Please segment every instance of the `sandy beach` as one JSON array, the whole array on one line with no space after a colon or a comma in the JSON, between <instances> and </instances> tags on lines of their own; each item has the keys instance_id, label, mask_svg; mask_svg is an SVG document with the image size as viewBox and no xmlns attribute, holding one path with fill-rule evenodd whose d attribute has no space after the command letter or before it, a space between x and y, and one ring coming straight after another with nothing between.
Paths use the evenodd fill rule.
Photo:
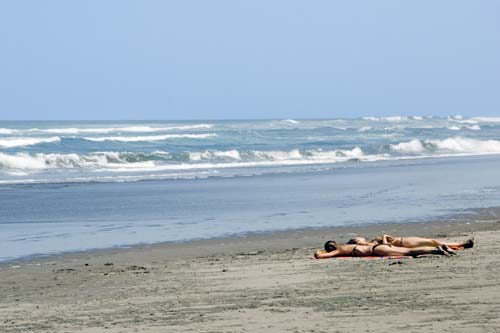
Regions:
<instances>
[{"instance_id":1,"label":"sandy beach","mask_svg":"<svg viewBox=\"0 0 500 333\"><path fill-rule=\"evenodd\" d=\"M404 330L409 332L424 331L487 332L500 330L500 256L500 220L469 217L452 222L442 221L362 227L294 231L175 244L162 244L121 249L76 253L26 261L5 263L0 266L0 326L2 332L291 332L327 332ZM375 235L383 233L403 235L417 234L458 241L474 235L477 242L473 249L462 251L455 257L429 257L403 260L311 259L312 252L328 238L336 238L343 242L354 234Z\"/></svg>"}]
</instances>

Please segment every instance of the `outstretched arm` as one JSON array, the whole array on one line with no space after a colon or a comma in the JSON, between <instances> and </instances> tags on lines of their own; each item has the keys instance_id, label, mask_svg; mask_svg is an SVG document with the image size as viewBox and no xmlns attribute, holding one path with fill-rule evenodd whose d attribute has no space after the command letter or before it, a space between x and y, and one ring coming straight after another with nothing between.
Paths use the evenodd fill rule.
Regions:
<instances>
[{"instance_id":1,"label":"outstretched arm","mask_svg":"<svg viewBox=\"0 0 500 333\"><path fill-rule=\"evenodd\" d=\"M335 251L327 252L322 250L318 250L314 253L314 257L317 259L322 259L331 258L336 256L340 253L339 252L338 250L333 250Z\"/></svg>"}]
</instances>

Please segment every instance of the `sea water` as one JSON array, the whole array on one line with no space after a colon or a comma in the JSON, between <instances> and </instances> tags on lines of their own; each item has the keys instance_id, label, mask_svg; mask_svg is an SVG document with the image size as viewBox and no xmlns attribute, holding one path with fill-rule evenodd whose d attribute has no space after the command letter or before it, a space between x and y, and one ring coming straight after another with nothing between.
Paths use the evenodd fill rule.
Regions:
<instances>
[{"instance_id":1,"label":"sea water","mask_svg":"<svg viewBox=\"0 0 500 333\"><path fill-rule=\"evenodd\" d=\"M0 261L34 255L166 241L181 241L277 230L386 222L409 222L451 213L464 209L499 205L500 192L500 117L396 117L354 119L309 120L187 121L97 122L0 122Z\"/></svg>"}]
</instances>

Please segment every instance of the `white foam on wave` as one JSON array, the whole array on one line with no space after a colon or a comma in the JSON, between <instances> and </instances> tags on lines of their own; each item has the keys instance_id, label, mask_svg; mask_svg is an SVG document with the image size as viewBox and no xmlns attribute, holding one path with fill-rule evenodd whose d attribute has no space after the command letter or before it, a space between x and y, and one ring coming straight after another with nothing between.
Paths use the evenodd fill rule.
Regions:
<instances>
[{"instance_id":1,"label":"white foam on wave","mask_svg":"<svg viewBox=\"0 0 500 333\"><path fill-rule=\"evenodd\" d=\"M0 128L0 134L5 135L10 135L18 133L18 130L11 129L7 128Z\"/></svg>"},{"instance_id":2,"label":"white foam on wave","mask_svg":"<svg viewBox=\"0 0 500 333\"><path fill-rule=\"evenodd\" d=\"M0 147L4 147L9 148L35 145L43 143L49 143L60 142L61 138L57 136L53 137L45 138L18 137L16 137L0 139Z\"/></svg>"},{"instance_id":3,"label":"white foam on wave","mask_svg":"<svg viewBox=\"0 0 500 333\"><path fill-rule=\"evenodd\" d=\"M481 130L481 127L478 125L472 125L470 126L466 126L467 129L473 130L478 131L476 130Z\"/></svg>"},{"instance_id":4,"label":"white foam on wave","mask_svg":"<svg viewBox=\"0 0 500 333\"><path fill-rule=\"evenodd\" d=\"M446 127L448 128L446 129L458 131L459 130L466 129L470 130L477 131L481 130L481 127L479 125L475 124L473 125L457 126L455 125Z\"/></svg>"},{"instance_id":5,"label":"white foam on wave","mask_svg":"<svg viewBox=\"0 0 500 333\"><path fill-rule=\"evenodd\" d=\"M247 161L235 161L214 163L202 162L194 163L166 164L160 164L150 168L139 168L135 169L131 168L123 169L117 168L110 171L119 172L146 172L171 171L210 169L241 168L263 167L284 166L293 166L323 164L331 164L350 161L372 161L387 160L391 158L388 154L366 155L358 146L350 150L337 150L331 151L313 150L301 151L297 150L285 151L257 151L239 152L240 158L252 158L255 160Z\"/></svg>"},{"instance_id":6,"label":"white foam on wave","mask_svg":"<svg viewBox=\"0 0 500 333\"><path fill-rule=\"evenodd\" d=\"M299 124L299 121L292 119L286 119L282 121L285 123L295 124Z\"/></svg>"},{"instance_id":7,"label":"white foam on wave","mask_svg":"<svg viewBox=\"0 0 500 333\"><path fill-rule=\"evenodd\" d=\"M0 153L0 170L23 170L27 171L31 170L35 171L38 170L60 168L70 169L75 168L86 168L90 169L99 168L136 168L155 167L154 161L141 161L136 158L130 161L130 153L106 152L99 152L85 155L72 154L42 153L31 154L25 153L8 154Z\"/></svg>"},{"instance_id":8,"label":"white foam on wave","mask_svg":"<svg viewBox=\"0 0 500 333\"><path fill-rule=\"evenodd\" d=\"M409 121L425 121L425 120L434 118L434 116L424 116L416 115L414 116L397 116L375 117L371 116L367 117L362 117L363 120L365 120L377 122L391 122L395 123Z\"/></svg>"},{"instance_id":9,"label":"white foam on wave","mask_svg":"<svg viewBox=\"0 0 500 333\"><path fill-rule=\"evenodd\" d=\"M45 129L33 128L25 131L30 132L40 132L62 134L75 134L86 133L103 134L115 132L129 132L136 133L157 132L179 130L188 130L205 129L209 129L214 126L210 124L196 124L194 125L170 126L159 127L143 126L108 127L94 128L86 128L84 127L80 128L76 127L64 128L53 128Z\"/></svg>"},{"instance_id":10,"label":"white foam on wave","mask_svg":"<svg viewBox=\"0 0 500 333\"><path fill-rule=\"evenodd\" d=\"M452 122L464 124L473 124L471 125L478 124L479 122L479 120L475 118L467 119L465 119L461 116L448 116L447 120L450 122Z\"/></svg>"},{"instance_id":11,"label":"white foam on wave","mask_svg":"<svg viewBox=\"0 0 500 333\"><path fill-rule=\"evenodd\" d=\"M306 152L304 156L298 149L294 149L290 151L243 151L241 152L236 150L222 151L214 151L192 152L189 153L189 158L191 161L216 160L221 158L225 159L240 160L244 159L247 160L260 160L275 161L294 160L308 157Z\"/></svg>"},{"instance_id":12,"label":"white foam on wave","mask_svg":"<svg viewBox=\"0 0 500 333\"><path fill-rule=\"evenodd\" d=\"M422 121L424 117L420 116L390 116L388 117L382 117L381 119L382 121L393 122L400 122L404 121L413 120Z\"/></svg>"},{"instance_id":13,"label":"white foam on wave","mask_svg":"<svg viewBox=\"0 0 500 333\"><path fill-rule=\"evenodd\" d=\"M389 155L365 155L358 146L350 150L336 150L332 151L314 150L306 150L302 151L295 149L288 151L239 151L235 150L217 151L189 152L187 161L183 162L172 163L171 154L163 151L148 153L111 152L99 152L82 155L75 154L39 153L32 154L24 153L18 153L12 154L0 153L0 170L8 173L25 172L29 171L34 172L47 169L85 169L98 172L107 171L125 172L146 171L179 170L218 168L271 166L334 163L355 160L369 161L380 159L387 159ZM168 164L162 163L168 160Z\"/></svg>"},{"instance_id":14,"label":"white foam on wave","mask_svg":"<svg viewBox=\"0 0 500 333\"><path fill-rule=\"evenodd\" d=\"M218 174L218 170L211 170L207 171L182 172L176 173L163 173L123 175L117 175L99 176L93 175L89 177L66 177L51 179L28 178L18 179L0 180L0 185L29 184L44 184L57 182L60 183L76 183L99 182L132 182L146 180L180 179L197 179L206 178ZM9 174L15 176L24 176L29 175L29 173L21 172L6 172Z\"/></svg>"},{"instance_id":15,"label":"white foam on wave","mask_svg":"<svg viewBox=\"0 0 500 333\"><path fill-rule=\"evenodd\" d=\"M240 153L236 150L230 150L228 151L214 151L194 152L190 152L189 155L189 159L192 161L210 160L220 158L239 160L241 159Z\"/></svg>"},{"instance_id":16,"label":"white foam on wave","mask_svg":"<svg viewBox=\"0 0 500 333\"><path fill-rule=\"evenodd\" d=\"M473 117L472 120L479 122L484 122L495 123L500 122L500 117Z\"/></svg>"},{"instance_id":17,"label":"white foam on wave","mask_svg":"<svg viewBox=\"0 0 500 333\"><path fill-rule=\"evenodd\" d=\"M408 153L417 153L425 151L425 149L424 144L422 140L414 139L408 142L403 142L396 144L390 145L390 148L395 151L403 152Z\"/></svg>"},{"instance_id":18,"label":"white foam on wave","mask_svg":"<svg viewBox=\"0 0 500 333\"><path fill-rule=\"evenodd\" d=\"M298 149L294 149L289 151L250 151L246 152L247 158L260 160L279 161L292 160L301 159L304 157Z\"/></svg>"},{"instance_id":19,"label":"white foam on wave","mask_svg":"<svg viewBox=\"0 0 500 333\"><path fill-rule=\"evenodd\" d=\"M442 153L447 154L451 153L472 155L493 154L500 154L500 141L496 140L482 140L459 137L456 137L443 140L422 140L414 139L408 142L403 142L398 144L390 145L392 150L404 153L415 153L430 152L439 154Z\"/></svg>"},{"instance_id":20,"label":"white foam on wave","mask_svg":"<svg viewBox=\"0 0 500 333\"><path fill-rule=\"evenodd\" d=\"M205 134L171 134L167 135L147 136L143 136L129 137L125 136L103 137L87 137L81 138L88 141L101 142L107 141L130 142L138 142L161 141L171 139L187 138L190 139L203 139L216 137L217 135L213 133L209 133Z\"/></svg>"},{"instance_id":21,"label":"white foam on wave","mask_svg":"<svg viewBox=\"0 0 500 333\"><path fill-rule=\"evenodd\" d=\"M20 153L15 155L11 155L2 153L0 153L0 169L11 169L32 170L45 169L47 164L41 159L34 158L28 154L24 153Z\"/></svg>"},{"instance_id":22,"label":"white foam on wave","mask_svg":"<svg viewBox=\"0 0 500 333\"><path fill-rule=\"evenodd\" d=\"M403 121L408 120L408 117L404 116L396 116L378 117L373 117L369 116L371 117L362 117L362 119L371 121L382 122L399 122Z\"/></svg>"}]
</instances>

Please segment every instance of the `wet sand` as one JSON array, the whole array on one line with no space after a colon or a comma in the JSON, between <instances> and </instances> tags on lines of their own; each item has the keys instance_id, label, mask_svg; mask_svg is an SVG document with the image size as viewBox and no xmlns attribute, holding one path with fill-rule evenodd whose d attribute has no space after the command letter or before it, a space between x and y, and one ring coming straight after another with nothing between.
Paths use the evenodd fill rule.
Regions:
<instances>
[{"instance_id":1,"label":"wet sand","mask_svg":"<svg viewBox=\"0 0 500 333\"><path fill-rule=\"evenodd\" d=\"M164 244L70 254L0 264L0 332L291 332L402 331L408 332L425 331L487 332L500 330L500 222L483 210L482 215L473 215L456 220L405 224L389 224L366 227L292 231L176 244ZM431 236L451 240L462 240L474 236L477 243L473 249L461 251L456 257L431 256L407 260L311 259L313 251L321 246L325 240L333 238L344 241L356 234L371 236L383 234Z\"/></svg>"}]
</instances>

